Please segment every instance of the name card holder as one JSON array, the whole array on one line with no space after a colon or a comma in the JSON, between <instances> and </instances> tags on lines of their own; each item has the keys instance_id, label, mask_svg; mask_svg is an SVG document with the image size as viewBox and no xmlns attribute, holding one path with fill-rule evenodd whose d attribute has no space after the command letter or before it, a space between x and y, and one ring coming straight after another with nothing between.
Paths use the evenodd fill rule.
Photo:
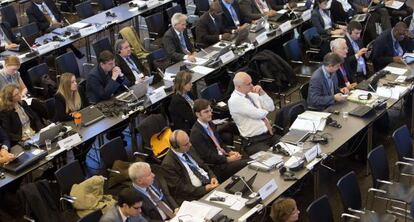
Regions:
<instances>
[{"instance_id":1,"label":"name card holder","mask_svg":"<svg viewBox=\"0 0 414 222\"><path fill-rule=\"evenodd\" d=\"M62 149L66 150L70 150L73 147L81 143L82 141L79 134L77 133L75 134L74 134L57 142L58 146Z\"/></svg>"},{"instance_id":2,"label":"name card holder","mask_svg":"<svg viewBox=\"0 0 414 222\"><path fill-rule=\"evenodd\" d=\"M39 54L44 54L54 50L59 47L60 43L56 41L51 41L53 42L50 42L46 44L42 45L38 47L37 47L36 51L37 50Z\"/></svg>"},{"instance_id":3,"label":"name card holder","mask_svg":"<svg viewBox=\"0 0 414 222\"><path fill-rule=\"evenodd\" d=\"M258 192L262 200L264 200L274 192L276 191L278 187L276 183L275 179L272 179L261 188L260 188Z\"/></svg>"},{"instance_id":4,"label":"name card holder","mask_svg":"<svg viewBox=\"0 0 414 222\"><path fill-rule=\"evenodd\" d=\"M289 21L287 21L283 23L278 27L282 33L284 33L288 31L292 28L291 22Z\"/></svg>"},{"instance_id":5,"label":"name card holder","mask_svg":"<svg viewBox=\"0 0 414 222\"><path fill-rule=\"evenodd\" d=\"M224 64L225 64L235 58L235 55L231 49L230 51L226 53L221 56L220 57L221 62Z\"/></svg>"},{"instance_id":6,"label":"name card holder","mask_svg":"<svg viewBox=\"0 0 414 222\"><path fill-rule=\"evenodd\" d=\"M79 31L80 35L84 37L85 36L87 36L93 34L97 32L97 27L95 25L91 25L91 26L84 28L80 29Z\"/></svg>"},{"instance_id":7,"label":"name card holder","mask_svg":"<svg viewBox=\"0 0 414 222\"><path fill-rule=\"evenodd\" d=\"M157 89L153 91L153 92L150 96L149 94L149 98L152 104L153 104L166 97L167 96L165 91L164 87L161 87Z\"/></svg>"},{"instance_id":8,"label":"name card holder","mask_svg":"<svg viewBox=\"0 0 414 222\"><path fill-rule=\"evenodd\" d=\"M310 162L318 156L321 152L320 146L321 145L317 144L315 145L304 153L305 158L308 163Z\"/></svg>"},{"instance_id":9,"label":"name card holder","mask_svg":"<svg viewBox=\"0 0 414 222\"><path fill-rule=\"evenodd\" d=\"M263 44L267 39L268 37L267 38L267 33L265 32L261 34L256 37L256 41L258 44L259 45Z\"/></svg>"}]
</instances>

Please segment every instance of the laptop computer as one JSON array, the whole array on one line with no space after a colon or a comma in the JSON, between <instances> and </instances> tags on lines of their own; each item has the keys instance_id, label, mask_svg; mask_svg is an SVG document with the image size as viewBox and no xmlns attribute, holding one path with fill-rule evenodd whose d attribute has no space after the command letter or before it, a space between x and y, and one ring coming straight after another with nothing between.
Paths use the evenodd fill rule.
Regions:
<instances>
[{"instance_id":1,"label":"laptop computer","mask_svg":"<svg viewBox=\"0 0 414 222\"><path fill-rule=\"evenodd\" d=\"M256 21L256 23L251 25L250 32L255 33L263 29L265 25L266 22L264 18L263 17L261 18L260 19Z\"/></svg>"},{"instance_id":2,"label":"laptop computer","mask_svg":"<svg viewBox=\"0 0 414 222\"><path fill-rule=\"evenodd\" d=\"M283 136L280 140L280 141L296 145L300 142L304 142L309 137L310 133L309 131L300 130L294 129L292 129Z\"/></svg>"},{"instance_id":3,"label":"laptop computer","mask_svg":"<svg viewBox=\"0 0 414 222\"><path fill-rule=\"evenodd\" d=\"M357 107L356 108L349 112L349 114L357 117L363 117L369 113L373 110L373 108L369 106L362 105Z\"/></svg>"},{"instance_id":4,"label":"laptop computer","mask_svg":"<svg viewBox=\"0 0 414 222\"><path fill-rule=\"evenodd\" d=\"M115 97L118 100L125 102L132 102L144 96L145 96L146 93L148 89L149 82L145 82L145 81L142 83L138 83L130 87L130 91L125 92ZM154 78L151 78L148 80L152 79Z\"/></svg>"},{"instance_id":5,"label":"laptop computer","mask_svg":"<svg viewBox=\"0 0 414 222\"><path fill-rule=\"evenodd\" d=\"M97 107L93 106L89 106L79 111L81 113L82 117L82 125L84 126L88 126L104 118L105 116Z\"/></svg>"},{"instance_id":6,"label":"laptop computer","mask_svg":"<svg viewBox=\"0 0 414 222\"><path fill-rule=\"evenodd\" d=\"M34 138L30 140L27 142L35 144L39 146L43 146L45 145L45 141L49 139L50 140L54 140L61 131L64 126L60 123L57 124L52 126L46 127L45 128L40 130L40 132L33 137Z\"/></svg>"},{"instance_id":7,"label":"laptop computer","mask_svg":"<svg viewBox=\"0 0 414 222\"><path fill-rule=\"evenodd\" d=\"M29 150L24 150L20 145L16 145L12 147L11 146L10 152L14 154L17 158L11 162L5 165L0 165L2 168L10 172L15 174L20 172L23 170L39 161L47 155L47 152L44 150L36 148L33 148Z\"/></svg>"}]
</instances>

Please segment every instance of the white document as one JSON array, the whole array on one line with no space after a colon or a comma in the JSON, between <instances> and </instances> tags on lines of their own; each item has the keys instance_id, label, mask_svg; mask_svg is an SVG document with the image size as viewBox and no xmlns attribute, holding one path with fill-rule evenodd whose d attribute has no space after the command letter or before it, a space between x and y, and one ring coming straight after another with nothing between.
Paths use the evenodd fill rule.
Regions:
<instances>
[{"instance_id":1,"label":"white document","mask_svg":"<svg viewBox=\"0 0 414 222\"><path fill-rule=\"evenodd\" d=\"M393 81L401 83L405 82L405 81L407 77L408 76L401 75L399 76Z\"/></svg>"},{"instance_id":2,"label":"white document","mask_svg":"<svg viewBox=\"0 0 414 222\"><path fill-rule=\"evenodd\" d=\"M302 149L298 146L283 142L279 142L278 144L288 152L291 157L294 153L302 152Z\"/></svg>"},{"instance_id":3,"label":"white document","mask_svg":"<svg viewBox=\"0 0 414 222\"><path fill-rule=\"evenodd\" d=\"M272 169L276 167L276 165L282 162L283 162L283 157L280 155L274 154L270 152L262 151L261 151L249 157L254 160L249 162L251 163L248 163L254 167L271 170Z\"/></svg>"},{"instance_id":4,"label":"white document","mask_svg":"<svg viewBox=\"0 0 414 222\"><path fill-rule=\"evenodd\" d=\"M391 87L387 87L381 86L377 87L376 94L382 97L395 99L397 100L409 90L409 87L407 86L402 86L396 85L398 86Z\"/></svg>"},{"instance_id":5,"label":"white document","mask_svg":"<svg viewBox=\"0 0 414 222\"><path fill-rule=\"evenodd\" d=\"M305 6L306 3L304 2L300 2L296 4L298 6L296 7L301 7Z\"/></svg>"},{"instance_id":6,"label":"white document","mask_svg":"<svg viewBox=\"0 0 414 222\"><path fill-rule=\"evenodd\" d=\"M383 69L392 73L392 74L401 75L405 74L407 71L408 70L404 68L400 68L388 66Z\"/></svg>"},{"instance_id":7,"label":"white document","mask_svg":"<svg viewBox=\"0 0 414 222\"><path fill-rule=\"evenodd\" d=\"M289 11L285 9L282 9L275 12L278 14L284 14Z\"/></svg>"},{"instance_id":8,"label":"white document","mask_svg":"<svg viewBox=\"0 0 414 222\"><path fill-rule=\"evenodd\" d=\"M81 29L89 25L89 23L81 22L77 22L73 24L72 24L69 26L67 27L71 27L77 29Z\"/></svg>"},{"instance_id":9,"label":"white document","mask_svg":"<svg viewBox=\"0 0 414 222\"><path fill-rule=\"evenodd\" d=\"M387 4L385 4L386 7L398 10L399 9L404 5L404 2L399 2L401 1L394 0L391 5Z\"/></svg>"},{"instance_id":10,"label":"white document","mask_svg":"<svg viewBox=\"0 0 414 222\"><path fill-rule=\"evenodd\" d=\"M221 197L225 198L225 201L224 202L216 201L211 201L218 204L222 204L229 207L234 210L238 211L242 209L245 205L248 199L241 197L236 196L232 194L227 193L220 191L215 190L205 199L208 201L210 201L210 197Z\"/></svg>"},{"instance_id":11,"label":"white document","mask_svg":"<svg viewBox=\"0 0 414 222\"><path fill-rule=\"evenodd\" d=\"M179 210L174 218L169 221L173 222L177 222L179 221L188 222L204 222L204 218L209 214L210 208L207 207L202 205L187 201L184 201L181 206Z\"/></svg>"},{"instance_id":12,"label":"white document","mask_svg":"<svg viewBox=\"0 0 414 222\"><path fill-rule=\"evenodd\" d=\"M290 130L294 129L312 132L314 133L317 131L323 131L324 128L326 124L326 118L329 117L330 113L323 112L307 111L299 115L292 125L291 124Z\"/></svg>"},{"instance_id":13,"label":"white document","mask_svg":"<svg viewBox=\"0 0 414 222\"><path fill-rule=\"evenodd\" d=\"M196 57L196 61L194 62L192 62L188 60L184 60L185 65L186 64L199 65L203 65L207 63L208 61L208 59L207 59Z\"/></svg>"},{"instance_id":14,"label":"white document","mask_svg":"<svg viewBox=\"0 0 414 222\"><path fill-rule=\"evenodd\" d=\"M206 75L214 71L214 69L212 68L207 67L203 66L196 66L191 69L191 70L196 73L203 74L201 75Z\"/></svg>"}]
</instances>

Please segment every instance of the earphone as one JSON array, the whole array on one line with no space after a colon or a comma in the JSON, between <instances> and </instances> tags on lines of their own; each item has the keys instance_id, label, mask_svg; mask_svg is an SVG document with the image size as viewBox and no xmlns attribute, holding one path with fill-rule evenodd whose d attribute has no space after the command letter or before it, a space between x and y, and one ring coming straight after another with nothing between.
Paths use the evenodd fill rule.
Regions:
<instances>
[{"instance_id":1,"label":"earphone","mask_svg":"<svg viewBox=\"0 0 414 222\"><path fill-rule=\"evenodd\" d=\"M366 94L364 94L358 95L358 99L361 100L370 100L372 98L372 94L370 93Z\"/></svg>"},{"instance_id":2,"label":"earphone","mask_svg":"<svg viewBox=\"0 0 414 222\"><path fill-rule=\"evenodd\" d=\"M179 131L174 131L172 135L172 137L170 137L170 143L172 147L172 148L177 149L179 148L177 141L177 132Z\"/></svg>"}]
</instances>

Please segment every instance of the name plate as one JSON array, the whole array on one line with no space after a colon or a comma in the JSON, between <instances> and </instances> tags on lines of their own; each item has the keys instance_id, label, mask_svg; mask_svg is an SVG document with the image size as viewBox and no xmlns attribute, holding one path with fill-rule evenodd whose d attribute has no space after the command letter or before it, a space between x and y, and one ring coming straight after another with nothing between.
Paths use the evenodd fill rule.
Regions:
<instances>
[{"instance_id":1,"label":"name plate","mask_svg":"<svg viewBox=\"0 0 414 222\"><path fill-rule=\"evenodd\" d=\"M97 32L97 27L95 25L91 25L91 26L84 28L80 29L79 32L81 36L85 36L93 34Z\"/></svg>"},{"instance_id":2,"label":"name plate","mask_svg":"<svg viewBox=\"0 0 414 222\"><path fill-rule=\"evenodd\" d=\"M258 192L262 200L264 200L274 192L276 191L278 187L275 180L273 179L272 179L261 188L260 188Z\"/></svg>"},{"instance_id":3,"label":"name plate","mask_svg":"<svg viewBox=\"0 0 414 222\"><path fill-rule=\"evenodd\" d=\"M50 42L46 44L42 45L38 47L37 47L36 51L37 50L39 54L44 54L54 50L59 47L60 43L58 42L52 41L54 42Z\"/></svg>"},{"instance_id":4,"label":"name plate","mask_svg":"<svg viewBox=\"0 0 414 222\"><path fill-rule=\"evenodd\" d=\"M233 59L234 59L235 56L232 50L230 50L230 51L226 53L221 56L220 57L221 62L224 64L225 64Z\"/></svg>"},{"instance_id":5,"label":"name plate","mask_svg":"<svg viewBox=\"0 0 414 222\"><path fill-rule=\"evenodd\" d=\"M68 150L77 145L81 143L82 141L79 134L77 133L75 134L70 136L57 142L59 147L62 149L64 149Z\"/></svg>"},{"instance_id":6,"label":"name plate","mask_svg":"<svg viewBox=\"0 0 414 222\"><path fill-rule=\"evenodd\" d=\"M321 152L320 146L321 145L317 144L315 145L304 153L305 158L308 163L310 162L318 156Z\"/></svg>"},{"instance_id":7,"label":"name plate","mask_svg":"<svg viewBox=\"0 0 414 222\"><path fill-rule=\"evenodd\" d=\"M259 45L264 43L267 39L268 37L267 38L267 33L263 33L261 34L256 37L256 41Z\"/></svg>"},{"instance_id":8,"label":"name plate","mask_svg":"<svg viewBox=\"0 0 414 222\"><path fill-rule=\"evenodd\" d=\"M161 87L157 89L153 91L153 92L150 96L149 94L149 98L152 104L153 104L166 97L167 96L165 91L164 87Z\"/></svg>"},{"instance_id":9,"label":"name plate","mask_svg":"<svg viewBox=\"0 0 414 222\"><path fill-rule=\"evenodd\" d=\"M301 16L301 18L305 21L309 20L311 17L311 9L304 11Z\"/></svg>"},{"instance_id":10,"label":"name plate","mask_svg":"<svg viewBox=\"0 0 414 222\"><path fill-rule=\"evenodd\" d=\"M280 25L279 26L278 28L280 29L282 33L284 33L290 30L292 26L290 21L287 21L285 22Z\"/></svg>"}]
</instances>

